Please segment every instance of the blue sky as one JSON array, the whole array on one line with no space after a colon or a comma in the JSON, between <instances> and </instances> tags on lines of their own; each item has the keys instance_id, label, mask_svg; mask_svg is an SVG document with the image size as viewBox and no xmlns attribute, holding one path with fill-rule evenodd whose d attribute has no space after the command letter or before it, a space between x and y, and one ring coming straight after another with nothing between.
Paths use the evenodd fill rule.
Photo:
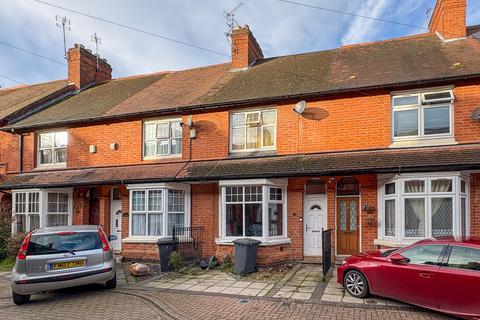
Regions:
<instances>
[{"instance_id":1,"label":"blue sky","mask_svg":"<svg viewBox=\"0 0 480 320\"><path fill-rule=\"evenodd\" d=\"M233 8L242 1L245 2L237 12L236 18L239 24L248 24L261 46L266 57L329 49L345 44L379 40L422 32L424 30L307 8L274 0L187 0L165 1L146 0L142 1L124 0L80 1L44 0L51 3L87 13L190 43L229 55L230 46L225 34L228 28L222 11ZM61 32L55 25L55 15L67 15L71 21L71 31L67 33L67 45L71 47L75 43L81 43L92 49L91 35L95 32L103 39L99 53L111 63L114 77L169 70L176 70L225 62L230 58L160 39L38 3L31 0L0 0L0 40L58 61L63 61L63 44ZM434 6L436 0L295 0L303 3L425 27L428 23L427 9ZM65 66L46 61L0 44L0 74L28 84L66 78L67 70ZM480 24L480 0L467 0L467 25ZM16 83L0 77L0 87L15 87Z\"/></svg>"}]
</instances>

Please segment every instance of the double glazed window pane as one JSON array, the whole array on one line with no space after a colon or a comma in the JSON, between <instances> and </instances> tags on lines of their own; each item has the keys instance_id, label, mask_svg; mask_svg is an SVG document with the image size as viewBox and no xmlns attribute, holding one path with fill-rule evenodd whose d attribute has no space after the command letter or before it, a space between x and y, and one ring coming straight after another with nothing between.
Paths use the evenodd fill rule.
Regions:
<instances>
[{"instance_id":1,"label":"double glazed window pane","mask_svg":"<svg viewBox=\"0 0 480 320\"><path fill-rule=\"evenodd\" d=\"M423 180L407 180L409 181L405 181L404 188L405 186L405 193L421 193L425 192L425 181Z\"/></svg>"},{"instance_id":2,"label":"double glazed window pane","mask_svg":"<svg viewBox=\"0 0 480 320\"><path fill-rule=\"evenodd\" d=\"M450 131L450 117L449 113L450 107L446 106L440 107L424 108L424 135L441 134L448 134Z\"/></svg>"},{"instance_id":3,"label":"double glazed window pane","mask_svg":"<svg viewBox=\"0 0 480 320\"><path fill-rule=\"evenodd\" d=\"M385 200L385 236L392 237L396 236L396 223L395 204L395 200L391 199L387 200Z\"/></svg>"},{"instance_id":4,"label":"double glazed window pane","mask_svg":"<svg viewBox=\"0 0 480 320\"><path fill-rule=\"evenodd\" d=\"M268 208L269 230L269 236L282 236L283 234L283 204L279 203L270 203Z\"/></svg>"},{"instance_id":5,"label":"double glazed window pane","mask_svg":"<svg viewBox=\"0 0 480 320\"><path fill-rule=\"evenodd\" d=\"M226 204L226 236L243 236L243 204Z\"/></svg>"},{"instance_id":6,"label":"double glazed window pane","mask_svg":"<svg viewBox=\"0 0 480 320\"><path fill-rule=\"evenodd\" d=\"M404 203L405 217L405 237L425 237L425 198L407 198Z\"/></svg>"},{"instance_id":7,"label":"double glazed window pane","mask_svg":"<svg viewBox=\"0 0 480 320\"><path fill-rule=\"evenodd\" d=\"M38 144L39 150L39 163L42 164L66 163L66 150L68 137L67 132L50 132L48 133L43 133L39 134Z\"/></svg>"},{"instance_id":8,"label":"double glazed window pane","mask_svg":"<svg viewBox=\"0 0 480 320\"><path fill-rule=\"evenodd\" d=\"M28 214L29 224L29 231L32 231L39 228L40 226L40 218L39 214L30 214L29 216Z\"/></svg>"},{"instance_id":9,"label":"double glazed window pane","mask_svg":"<svg viewBox=\"0 0 480 320\"><path fill-rule=\"evenodd\" d=\"M24 233L27 231L26 228L26 215L24 214L17 214L19 215L15 215L16 223L16 233Z\"/></svg>"},{"instance_id":10,"label":"double glazed window pane","mask_svg":"<svg viewBox=\"0 0 480 320\"><path fill-rule=\"evenodd\" d=\"M413 110L397 111L394 112L394 137L413 136L418 136L418 109Z\"/></svg>"},{"instance_id":11,"label":"double glazed window pane","mask_svg":"<svg viewBox=\"0 0 480 320\"><path fill-rule=\"evenodd\" d=\"M263 220L262 207L262 203L246 203L245 206L245 236L250 237L250 236L257 237L261 237L263 233L262 230Z\"/></svg>"},{"instance_id":12,"label":"double glazed window pane","mask_svg":"<svg viewBox=\"0 0 480 320\"><path fill-rule=\"evenodd\" d=\"M132 214L132 230L131 232L133 236L145 236L146 234L146 214Z\"/></svg>"},{"instance_id":13,"label":"double glazed window pane","mask_svg":"<svg viewBox=\"0 0 480 320\"><path fill-rule=\"evenodd\" d=\"M273 147L275 144L276 118L276 110L266 110L261 112L247 113L243 112L241 113L233 113L231 124L232 128L231 147L233 151L249 149L257 149L267 147Z\"/></svg>"},{"instance_id":14,"label":"double glazed window pane","mask_svg":"<svg viewBox=\"0 0 480 320\"><path fill-rule=\"evenodd\" d=\"M432 227L432 237L447 236L451 236L453 233L453 198L432 198L431 201Z\"/></svg>"},{"instance_id":15,"label":"double glazed window pane","mask_svg":"<svg viewBox=\"0 0 480 320\"><path fill-rule=\"evenodd\" d=\"M48 227L55 226L66 226L68 223L68 214L48 214L47 217L47 221Z\"/></svg>"},{"instance_id":16,"label":"double glazed window pane","mask_svg":"<svg viewBox=\"0 0 480 320\"><path fill-rule=\"evenodd\" d=\"M261 134L260 132L261 128L259 127L247 127L246 130L246 138L247 136L246 147L248 149L255 149L260 147L261 145Z\"/></svg>"},{"instance_id":17,"label":"double glazed window pane","mask_svg":"<svg viewBox=\"0 0 480 320\"><path fill-rule=\"evenodd\" d=\"M151 211L159 211L157 212L163 211L162 192L162 190L149 190L148 193L148 210Z\"/></svg>"},{"instance_id":18,"label":"double glazed window pane","mask_svg":"<svg viewBox=\"0 0 480 320\"><path fill-rule=\"evenodd\" d=\"M145 191L133 191L132 194L132 211L145 211Z\"/></svg>"},{"instance_id":19,"label":"double glazed window pane","mask_svg":"<svg viewBox=\"0 0 480 320\"><path fill-rule=\"evenodd\" d=\"M149 214L148 217L148 235L151 236L158 236L162 235L163 225L163 214Z\"/></svg>"}]
</instances>

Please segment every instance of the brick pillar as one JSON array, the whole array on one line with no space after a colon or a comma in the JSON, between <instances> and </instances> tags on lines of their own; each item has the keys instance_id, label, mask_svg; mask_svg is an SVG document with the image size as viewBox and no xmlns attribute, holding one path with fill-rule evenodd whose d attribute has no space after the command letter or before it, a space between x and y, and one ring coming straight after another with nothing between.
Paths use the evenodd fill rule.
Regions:
<instances>
[{"instance_id":1,"label":"brick pillar","mask_svg":"<svg viewBox=\"0 0 480 320\"><path fill-rule=\"evenodd\" d=\"M86 196L88 189L86 188L75 188L73 192L73 212L72 223L75 225L88 224L89 220L88 218L89 212L89 202Z\"/></svg>"},{"instance_id":2,"label":"brick pillar","mask_svg":"<svg viewBox=\"0 0 480 320\"><path fill-rule=\"evenodd\" d=\"M99 198L99 223L103 228L106 234L109 235L110 233L110 197L105 195L100 195Z\"/></svg>"}]
</instances>

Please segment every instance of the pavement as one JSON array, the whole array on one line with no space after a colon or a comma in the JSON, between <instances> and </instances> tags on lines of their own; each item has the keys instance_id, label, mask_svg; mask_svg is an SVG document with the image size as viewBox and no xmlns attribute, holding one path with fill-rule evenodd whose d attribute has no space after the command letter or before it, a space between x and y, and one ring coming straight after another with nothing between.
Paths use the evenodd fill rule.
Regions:
<instances>
[{"instance_id":1,"label":"pavement","mask_svg":"<svg viewBox=\"0 0 480 320\"><path fill-rule=\"evenodd\" d=\"M32 295L31 302L19 307L12 304L8 274L0 274L0 319L83 319L140 319L144 320L155 319L227 319L232 320L249 319L253 320L262 319L403 319L452 319L446 316L420 308L383 305L373 305L325 301L315 298L319 294L318 289L326 290L325 286L317 286L309 299L293 299L293 294L288 298L267 294L263 296L187 290L162 288L147 284L158 282L158 279L152 279L129 286L125 279L122 268L118 268L119 286L114 290L105 290L100 284L42 294ZM285 281L277 281L270 290L274 292L293 283L300 282L295 290L286 292L300 292L301 285L311 274L310 268L299 268ZM207 278L216 282L210 286L216 286L217 282L229 280L218 277L214 279ZM250 287L261 291L266 289ZM232 283L228 288L235 288ZM218 276L216 272L211 278ZM305 280L299 281L303 276ZM179 285L189 280L178 283Z\"/></svg>"}]
</instances>

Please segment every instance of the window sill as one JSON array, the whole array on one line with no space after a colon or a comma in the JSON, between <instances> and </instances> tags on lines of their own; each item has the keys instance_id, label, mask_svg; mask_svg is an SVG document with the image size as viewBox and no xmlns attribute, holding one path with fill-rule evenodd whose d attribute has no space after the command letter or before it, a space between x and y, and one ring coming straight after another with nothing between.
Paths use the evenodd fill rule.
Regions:
<instances>
[{"instance_id":1,"label":"window sill","mask_svg":"<svg viewBox=\"0 0 480 320\"><path fill-rule=\"evenodd\" d=\"M450 138L441 138L419 139L412 139L395 141L388 147L391 148L404 148L415 147L434 146L453 145L459 143L452 137L448 137Z\"/></svg>"},{"instance_id":2,"label":"window sill","mask_svg":"<svg viewBox=\"0 0 480 320\"><path fill-rule=\"evenodd\" d=\"M291 243L291 239L290 238L286 238L272 239L264 240L256 238L251 238L261 241L261 244L258 246L269 246L285 244L289 244ZM216 238L214 242L218 245L234 246L233 240L244 238L242 237L238 237L240 238L228 239L222 239Z\"/></svg>"},{"instance_id":3,"label":"window sill","mask_svg":"<svg viewBox=\"0 0 480 320\"><path fill-rule=\"evenodd\" d=\"M145 161L160 160L166 160L177 159L181 159L182 157L182 155L180 154L176 154L174 155L156 156L152 156L144 157L141 159Z\"/></svg>"},{"instance_id":4,"label":"window sill","mask_svg":"<svg viewBox=\"0 0 480 320\"><path fill-rule=\"evenodd\" d=\"M172 239L172 238L168 236L150 237L144 237L132 236L130 237L129 237L122 239L122 243L152 243L156 244L158 240L162 239Z\"/></svg>"},{"instance_id":5,"label":"window sill","mask_svg":"<svg viewBox=\"0 0 480 320\"><path fill-rule=\"evenodd\" d=\"M377 245L389 247L402 247L410 245L418 241L419 240L414 240L410 241L406 240L383 239L374 239L374 245Z\"/></svg>"},{"instance_id":6,"label":"window sill","mask_svg":"<svg viewBox=\"0 0 480 320\"><path fill-rule=\"evenodd\" d=\"M276 154L276 149L267 149L261 150L263 149L259 149L257 150L250 150L230 151L229 156L227 157L234 159L239 158L243 158L262 157L275 156Z\"/></svg>"},{"instance_id":7,"label":"window sill","mask_svg":"<svg viewBox=\"0 0 480 320\"><path fill-rule=\"evenodd\" d=\"M66 169L67 166L66 163L60 163L58 164L45 164L37 165L37 167L33 170L37 171L52 170L62 169Z\"/></svg>"}]
</instances>

